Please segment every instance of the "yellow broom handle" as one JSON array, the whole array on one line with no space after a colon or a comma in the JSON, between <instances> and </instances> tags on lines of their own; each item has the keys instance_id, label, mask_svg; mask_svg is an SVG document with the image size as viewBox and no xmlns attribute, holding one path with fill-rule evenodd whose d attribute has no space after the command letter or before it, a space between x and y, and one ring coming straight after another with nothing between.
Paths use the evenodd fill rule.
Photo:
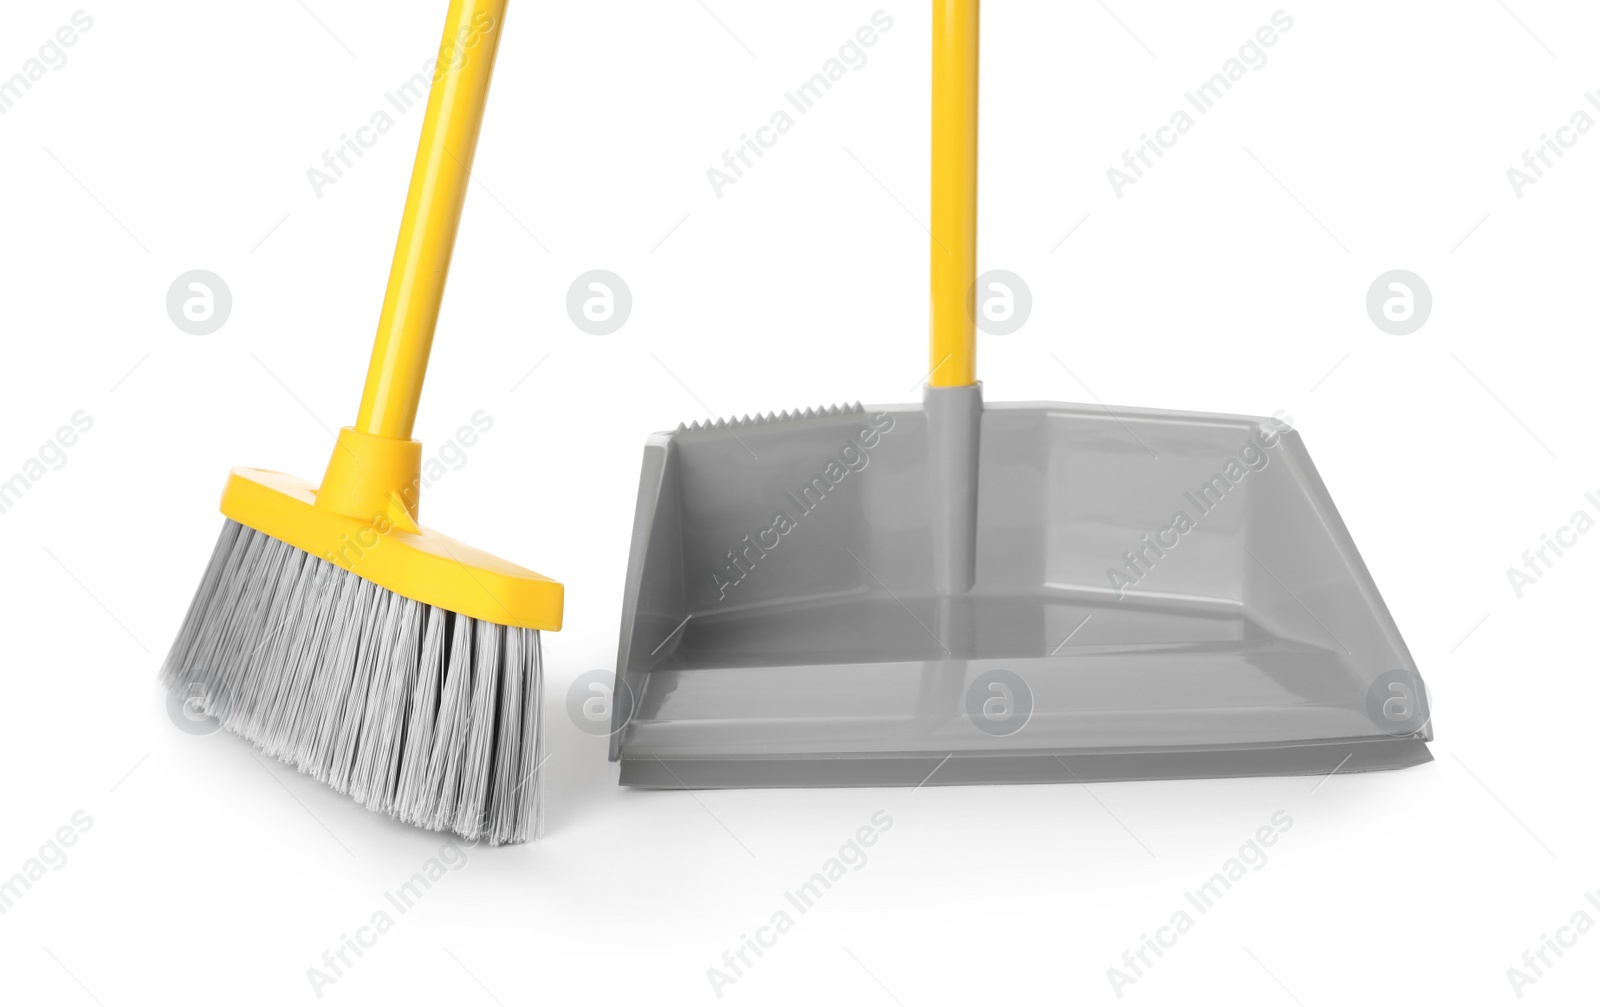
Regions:
<instances>
[{"instance_id":1,"label":"yellow broom handle","mask_svg":"<svg viewBox=\"0 0 1600 1007\"><path fill-rule=\"evenodd\" d=\"M446 22L356 427L362 433L402 440L411 436L477 142L504 18L505 0L451 0Z\"/></svg>"},{"instance_id":2,"label":"yellow broom handle","mask_svg":"<svg viewBox=\"0 0 1600 1007\"><path fill-rule=\"evenodd\" d=\"M976 382L974 318L969 303L976 277L977 170L979 23L979 0L933 0L932 63L930 303L930 385L936 387L965 386Z\"/></svg>"}]
</instances>

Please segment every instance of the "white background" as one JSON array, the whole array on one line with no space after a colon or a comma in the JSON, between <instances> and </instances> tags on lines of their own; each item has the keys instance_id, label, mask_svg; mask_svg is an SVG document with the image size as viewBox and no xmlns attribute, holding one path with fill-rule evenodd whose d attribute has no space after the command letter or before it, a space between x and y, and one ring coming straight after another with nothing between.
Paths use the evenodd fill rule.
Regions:
<instances>
[{"instance_id":1,"label":"white background","mask_svg":"<svg viewBox=\"0 0 1600 1007\"><path fill-rule=\"evenodd\" d=\"M647 433L688 420L847 401L912 402L925 367L928 4L885 3L895 27L745 178L716 198L704 173L879 10L878 2L641 1L512 5L417 432L432 451L481 408L495 426L422 502L426 523L564 581L567 629L546 636L549 834L539 845L473 852L321 997L326 1003L717 1003L707 973L879 809L895 823L855 870L729 988L725 1003L1115 1003L1107 973L1279 809L1295 822L1256 870L1122 996L1129 1004L1511 1003L1507 969L1572 918L1595 888L1595 613L1600 534L1590 534L1519 600L1505 573L1600 491L1594 432L1597 130L1518 198L1505 171L1588 103L1600 17L1589 5L1532 0L1289 6L1295 26L1141 182L1116 197L1105 172L1272 17L1274 3L992 2L984 13L980 269L1011 269L1031 285L1035 310L1016 335L982 337L980 369L989 396L1292 415L1434 693L1437 762L1392 774L1119 785L685 794L622 791L604 745L565 718L567 684L613 662L640 448ZM336 428L353 419L422 112L412 111L320 199L305 175L435 51L441 0L106 3L60 65L0 117L4 363L0 371L0 478L11 475L78 409L95 425L0 521L6 668L0 712L0 877L18 870L80 808L94 824L0 920L0 967L6 1003L312 1003L307 971L438 850L441 839L372 814L227 735L176 730L154 678L221 527L215 503L228 467L245 464L319 477ZM594 267L626 278L635 310L615 335L584 335L564 312L567 285ZM1395 267L1427 280L1434 314L1414 335L1380 333L1364 310L1368 285ZM167 286L196 267L224 277L235 304L220 332L188 336L166 316ZM18 70L78 7L38 1L0 11L0 78ZM1523 997L1571 1005L1600 982L1600 934L1586 934Z\"/></svg>"}]
</instances>

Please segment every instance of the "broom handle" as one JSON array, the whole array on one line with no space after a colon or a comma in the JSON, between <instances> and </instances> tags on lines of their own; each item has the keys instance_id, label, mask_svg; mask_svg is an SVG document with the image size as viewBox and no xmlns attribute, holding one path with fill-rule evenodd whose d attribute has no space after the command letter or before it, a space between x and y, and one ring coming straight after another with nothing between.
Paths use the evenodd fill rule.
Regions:
<instances>
[{"instance_id":1,"label":"broom handle","mask_svg":"<svg viewBox=\"0 0 1600 1007\"><path fill-rule=\"evenodd\" d=\"M934 0L932 26L930 314L930 387L968 386L976 383L974 318L969 304L976 278L979 0Z\"/></svg>"},{"instance_id":2,"label":"broom handle","mask_svg":"<svg viewBox=\"0 0 1600 1007\"><path fill-rule=\"evenodd\" d=\"M487 97L507 0L451 0L379 323L356 426L360 433L405 440L411 437Z\"/></svg>"}]
</instances>

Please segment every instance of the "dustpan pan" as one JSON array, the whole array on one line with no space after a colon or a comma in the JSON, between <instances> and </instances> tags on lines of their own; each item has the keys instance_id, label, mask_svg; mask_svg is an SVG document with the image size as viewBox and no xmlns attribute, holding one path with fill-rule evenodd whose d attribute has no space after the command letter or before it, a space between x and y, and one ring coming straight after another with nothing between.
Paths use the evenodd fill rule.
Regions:
<instances>
[{"instance_id":1,"label":"dustpan pan","mask_svg":"<svg viewBox=\"0 0 1600 1007\"><path fill-rule=\"evenodd\" d=\"M1429 700L1415 665L1299 435L1284 419L1053 403L985 405L974 372L978 0L935 0L934 29L931 372L921 405L840 406L687 426L651 437L646 446L624 598L610 748L624 786L675 788L944 785L1313 774L1399 768L1431 761Z\"/></svg>"}]
</instances>

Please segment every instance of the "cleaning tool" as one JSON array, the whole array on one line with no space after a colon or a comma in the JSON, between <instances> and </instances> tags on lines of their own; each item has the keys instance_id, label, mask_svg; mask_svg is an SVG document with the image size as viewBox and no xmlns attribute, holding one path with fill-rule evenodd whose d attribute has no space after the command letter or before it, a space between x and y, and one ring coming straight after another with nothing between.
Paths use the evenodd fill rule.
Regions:
<instances>
[{"instance_id":1,"label":"cleaning tool","mask_svg":"<svg viewBox=\"0 0 1600 1007\"><path fill-rule=\"evenodd\" d=\"M540 631L560 629L563 604L562 585L417 525L422 445L411 436L504 18L505 0L452 0L449 9L357 423L340 431L320 488L274 471L234 468L220 504L227 522L161 675L167 687L184 692L191 705L275 756L365 804L410 824L500 843L527 840L540 831Z\"/></svg>"},{"instance_id":2,"label":"cleaning tool","mask_svg":"<svg viewBox=\"0 0 1600 1007\"><path fill-rule=\"evenodd\" d=\"M624 597L610 750L624 786L689 788L1051 782L1335 773L1404 767L1431 760L1428 699L1415 665L1298 433L1283 419L1071 404L983 405L974 367L979 0L933 2L931 348L922 405L833 407L682 427L652 436L646 447Z\"/></svg>"}]
</instances>

